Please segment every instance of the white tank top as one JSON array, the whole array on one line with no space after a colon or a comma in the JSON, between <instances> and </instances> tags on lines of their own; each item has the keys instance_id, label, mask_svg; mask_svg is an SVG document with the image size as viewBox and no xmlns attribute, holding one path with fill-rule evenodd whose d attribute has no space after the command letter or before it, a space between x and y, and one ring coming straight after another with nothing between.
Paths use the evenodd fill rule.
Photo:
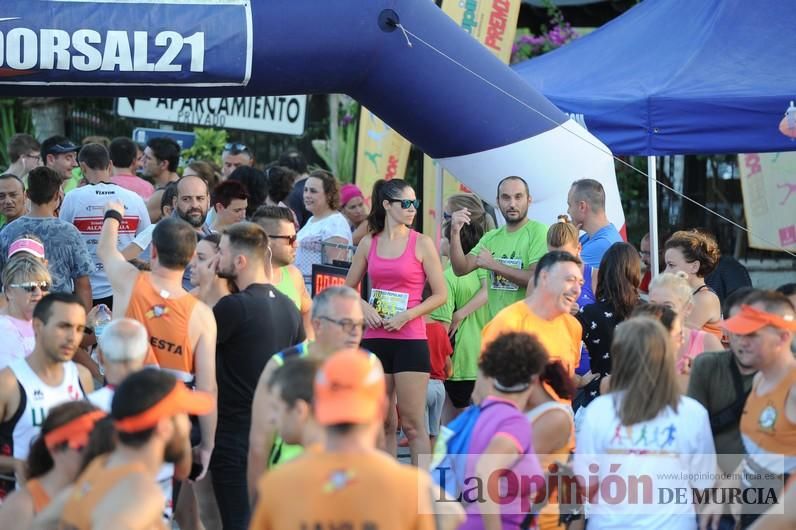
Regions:
<instances>
[{"instance_id":1,"label":"white tank top","mask_svg":"<svg viewBox=\"0 0 796 530\"><path fill-rule=\"evenodd\" d=\"M173 505L172 507L173 491L174 464L164 463L161 467L156 478L158 485L165 496L166 502L164 509L164 519L170 521L173 514ZM104 411L110 413L112 401L115 391L112 387L106 386L93 392L87 396L88 401Z\"/></svg>"},{"instance_id":2,"label":"white tank top","mask_svg":"<svg viewBox=\"0 0 796 530\"><path fill-rule=\"evenodd\" d=\"M11 420L13 424L12 438L13 446L13 457L19 459L26 459L33 441L40 431L42 423L51 408L65 402L82 400L85 395L80 383L77 366L71 361L63 363L64 376L62 382L56 386L51 386L43 382L32 369L25 358L13 361L9 366L15 375L21 388L20 405L17 413Z\"/></svg>"}]
</instances>

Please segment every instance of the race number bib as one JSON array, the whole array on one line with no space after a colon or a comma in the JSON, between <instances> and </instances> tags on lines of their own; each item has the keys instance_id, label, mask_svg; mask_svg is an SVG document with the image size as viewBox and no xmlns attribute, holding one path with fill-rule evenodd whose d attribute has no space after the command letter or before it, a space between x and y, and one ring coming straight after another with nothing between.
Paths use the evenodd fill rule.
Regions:
<instances>
[{"instance_id":1,"label":"race number bib","mask_svg":"<svg viewBox=\"0 0 796 530\"><path fill-rule=\"evenodd\" d=\"M369 304L376 309L377 313L384 319L388 319L399 313L404 312L408 309L409 294L400 292L378 289L372 289L369 298Z\"/></svg>"},{"instance_id":2,"label":"race number bib","mask_svg":"<svg viewBox=\"0 0 796 530\"><path fill-rule=\"evenodd\" d=\"M520 287L503 276L492 271L490 272L491 282L491 288L495 290L512 291L518 291ZM511 258L494 258L499 262L506 266L519 270L523 268L523 263L521 259Z\"/></svg>"}]
</instances>

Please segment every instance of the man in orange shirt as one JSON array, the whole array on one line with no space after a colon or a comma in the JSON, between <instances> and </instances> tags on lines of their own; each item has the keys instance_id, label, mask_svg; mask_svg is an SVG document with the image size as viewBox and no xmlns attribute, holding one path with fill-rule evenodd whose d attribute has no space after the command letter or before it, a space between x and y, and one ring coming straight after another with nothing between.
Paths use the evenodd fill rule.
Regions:
<instances>
[{"instance_id":1,"label":"man in orange shirt","mask_svg":"<svg viewBox=\"0 0 796 530\"><path fill-rule=\"evenodd\" d=\"M189 438L190 426L188 414L205 415L214 408L213 395L192 391L166 371L145 369L128 376L119 386L113 398L111 413L119 437L115 450L92 461L73 486L63 491L34 521L32 528L68 528L78 530L89 530L93 528L120 528L141 529L164 528L163 515L164 498L155 478L164 462L176 462L191 450Z\"/></svg>"},{"instance_id":2,"label":"man in orange shirt","mask_svg":"<svg viewBox=\"0 0 796 530\"><path fill-rule=\"evenodd\" d=\"M436 529L430 477L425 471L399 463L392 457L376 450L376 443L387 412L384 376L380 363L371 363L368 355L359 350L350 349L337 352L325 362L317 373L314 386L314 413L316 422L325 429L325 445L318 450L314 450L269 472L259 483L258 494L259 500L249 530L263 530L295 528L331 529L336 528L377 528L381 530ZM457 525L463 520L460 515L454 518Z\"/></svg>"},{"instance_id":3,"label":"man in orange shirt","mask_svg":"<svg viewBox=\"0 0 796 530\"><path fill-rule=\"evenodd\" d=\"M544 255L537 264L533 278L533 289L528 297L503 309L485 327L482 332L482 343L483 347L500 335L508 332L519 331L535 335L548 352L551 361L560 360L572 376L580 361L581 325L570 313L571 306L579 297L583 281L580 259L566 252L553 251Z\"/></svg>"}]
</instances>

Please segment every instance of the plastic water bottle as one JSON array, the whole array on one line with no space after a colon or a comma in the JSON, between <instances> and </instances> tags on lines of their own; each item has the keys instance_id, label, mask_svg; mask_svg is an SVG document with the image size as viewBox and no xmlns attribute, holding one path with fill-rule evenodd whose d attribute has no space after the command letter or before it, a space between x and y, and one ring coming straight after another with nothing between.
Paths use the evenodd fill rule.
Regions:
<instances>
[{"instance_id":1,"label":"plastic water bottle","mask_svg":"<svg viewBox=\"0 0 796 530\"><path fill-rule=\"evenodd\" d=\"M106 326L110 323L112 319L112 315L110 309L104 304L100 304L96 315L94 319L94 334L98 342Z\"/></svg>"}]
</instances>

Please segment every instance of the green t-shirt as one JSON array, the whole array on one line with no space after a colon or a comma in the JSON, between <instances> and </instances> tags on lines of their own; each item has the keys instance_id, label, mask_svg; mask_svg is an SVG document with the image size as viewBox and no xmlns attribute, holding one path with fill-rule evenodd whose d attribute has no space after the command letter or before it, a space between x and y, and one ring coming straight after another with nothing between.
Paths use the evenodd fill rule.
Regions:
<instances>
[{"instance_id":1,"label":"green t-shirt","mask_svg":"<svg viewBox=\"0 0 796 530\"><path fill-rule=\"evenodd\" d=\"M546 239L547 227L543 224L534 220L530 221L514 232L508 232L505 226L486 233L469 254L478 255L483 248L491 251L493 257L507 266L519 269L527 269L538 261L547 251ZM488 288L488 311L490 319L507 306L525 298L526 294L526 285L519 286L511 282L506 278L485 269L478 269L478 276L481 281L486 280Z\"/></svg>"},{"instance_id":2,"label":"green t-shirt","mask_svg":"<svg viewBox=\"0 0 796 530\"><path fill-rule=\"evenodd\" d=\"M452 358L453 374L448 380L457 381L471 381L477 379L478 363L481 346L481 331L489 319L487 306L483 306L466 317L461 323L455 335L454 352ZM443 322L450 323L454 312L468 303L480 289L480 281L478 277L478 270L461 277L457 277L450 266L443 272L448 288L448 297L444 304L431 313L431 318Z\"/></svg>"}]
</instances>

